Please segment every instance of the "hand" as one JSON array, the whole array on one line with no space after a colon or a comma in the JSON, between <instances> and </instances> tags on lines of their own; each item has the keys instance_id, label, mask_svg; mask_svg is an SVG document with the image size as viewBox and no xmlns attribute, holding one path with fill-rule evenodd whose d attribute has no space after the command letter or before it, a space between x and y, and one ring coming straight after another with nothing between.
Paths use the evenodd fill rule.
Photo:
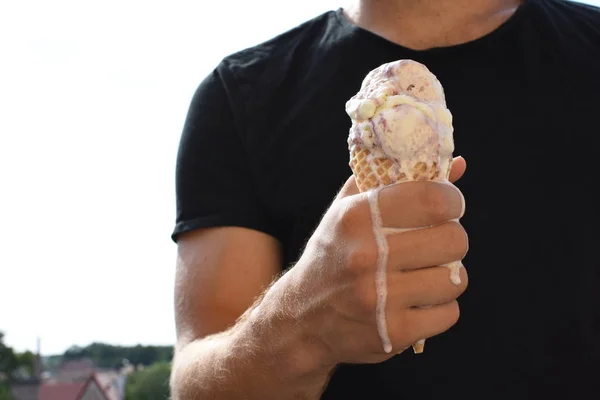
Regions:
<instances>
[{"instance_id":1,"label":"hand","mask_svg":"<svg viewBox=\"0 0 600 400\"><path fill-rule=\"evenodd\" d=\"M428 182L408 182L387 186L379 193L379 205L383 227L392 229L423 228L386 235L389 254L386 267L387 293L385 312L387 331L392 348L390 353L385 352L376 322L377 294L375 280L379 253L373 229L371 209L367 197L369 193L359 193L352 176L332 204L308 243L297 265L272 287L272 292L282 294L272 306L278 308L281 318L290 317L295 321L295 329L308 336L311 347L320 346L320 361L328 365L343 363L371 363L380 362L404 350L420 339L429 338L445 331L455 324L459 317L459 307L456 300L466 289L468 280L465 269L460 269L461 284L451 283L449 269L440 265L462 260L468 249L468 241L466 233L458 221L464 212L464 200L458 189L450 183ZM454 183L465 171L465 161L458 157L453 164L450 180Z\"/></svg>"}]
</instances>

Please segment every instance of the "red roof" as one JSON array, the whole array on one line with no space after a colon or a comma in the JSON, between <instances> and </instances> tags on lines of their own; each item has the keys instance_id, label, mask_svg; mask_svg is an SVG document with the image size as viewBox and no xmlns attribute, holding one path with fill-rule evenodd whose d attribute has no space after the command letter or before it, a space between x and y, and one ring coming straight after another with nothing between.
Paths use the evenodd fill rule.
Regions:
<instances>
[{"instance_id":1,"label":"red roof","mask_svg":"<svg viewBox=\"0 0 600 400\"><path fill-rule=\"evenodd\" d=\"M83 382L64 383L60 382L56 383L43 383L40 388L39 396L39 400L77 400L86 388L88 381L81 381Z\"/></svg>"},{"instance_id":2,"label":"red roof","mask_svg":"<svg viewBox=\"0 0 600 400\"><path fill-rule=\"evenodd\" d=\"M97 386L103 394L104 398L108 399L104 389L99 383L95 375L91 375L87 380L76 382L53 382L55 383L45 382L41 385L39 395L39 400L80 400L89 385L93 384Z\"/></svg>"}]
</instances>

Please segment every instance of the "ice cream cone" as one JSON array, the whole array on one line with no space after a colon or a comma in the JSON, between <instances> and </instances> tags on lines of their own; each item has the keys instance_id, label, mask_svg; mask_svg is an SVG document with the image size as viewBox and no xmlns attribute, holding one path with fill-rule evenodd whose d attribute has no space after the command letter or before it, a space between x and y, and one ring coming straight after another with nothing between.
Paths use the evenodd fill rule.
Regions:
<instances>
[{"instance_id":1,"label":"ice cream cone","mask_svg":"<svg viewBox=\"0 0 600 400\"><path fill-rule=\"evenodd\" d=\"M414 344L412 346L414 353L417 354L423 353L424 349L425 341L425 339L423 339L418 341Z\"/></svg>"},{"instance_id":2,"label":"ice cream cone","mask_svg":"<svg viewBox=\"0 0 600 400\"><path fill-rule=\"evenodd\" d=\"M423 162L418 162L410 169L408 174L404 172L398 172L398 169L393 160L385 158L374 157L368 149L356 146L351 151L350 165L354 175L357 186L361 192L365 192L369 190L395 183L406 181L422 181L439 179L441 172L435 162L429 166ZM447 178L449 174L449 170L444 172L443 177Z\"/></svg>"},{"instance_id":3,"label":"ice cream cone","mask_svg":"<svg viewBox=\"0 0 600 400\"><path fill-rule=\"evenodd\" d=\"M397 173L394 161L386 158L377 158L372 156L369 150L365 148L356 147L351 150L351 157L350 164L354 174L356 183L360 191L364 192L391 184L406 181L419 181L439 179L440 171L437 167L437 163L432 163L431 168L424 163L417 163L415 167L411 169L410 174L401 173ZM423 353L424 349L425 341L423 338L411 346L415 354ZM443 174L446 179L449 176L450 169Z\"/></svg>"},{"instance_id":4,"label":"ice cream cone","mask_svg":"<svg viewBox=\"0 0 600 400\"><path fill-rule=\"evenodd\" d=\"M364 80L360 91L347 102L346 110L352 120L348 143L350 151L350 163L359 191L364 192L395 183L411 181L448 180L454 147L453 140L452 116L447 109L443 89L436 77L422 64L409 60L401 60L391 63L385 64L370 72ZM424 338L411 346L416 354L424 352Z\"/></svg>"}]
</instances>

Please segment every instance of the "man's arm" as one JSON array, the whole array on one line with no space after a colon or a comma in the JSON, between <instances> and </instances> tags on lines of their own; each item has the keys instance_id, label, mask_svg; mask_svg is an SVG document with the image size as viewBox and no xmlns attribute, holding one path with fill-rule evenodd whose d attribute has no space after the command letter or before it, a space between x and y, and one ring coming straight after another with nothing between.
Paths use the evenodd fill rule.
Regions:
<instances>
[{"instance_id":1,"label":"man's arm","mask_svg":"<svg viewBox=\"0 0 600 400\"><path fill-rule=\"evenodd\" d=\"M340 363L375 363L384 361L421 339L432 337L445 331L457 322L459 314L457 298L466 288L468 280L465 269L460 268L460 285L452 282L444 265L463 259L469 246L466 232L457 221L464 213L464 198L455 186L437 182L410 182L385 187L377 194L382 227L406 230L386 236L388 246L386 315L387 335L391 350L384 348L376 325L377 295L374 279L378 270L379 251L373 232L371 203L366 194L357 192L352 176L323 217L294 268L277 280L252 308L252 303L276 276L280 268L281 253L276 240L262 233L242 228L212 228L180 237L176 290L177 328L178 337L171 381L174 400L201 399L238 399L317 400L324 389L332 370ZM456 164L460 175L464 170L464 162Z\"/></svg>"},{"instance_id":2,"label":"man's arm","mask_svg":"<svg viewBox=\"0 0 600 400\"><path fill-rule=\"evenodd\" d=\"M325 384L328 372L313 365L309 354L286 322L255 320L243 315L280 272L281 254L278 242L268 235L248 229L228 227L205 229L184 234L179 238L175 294L177 341L171 379L173 400L202 399L288 399L317 399Z\"/></svg>"}]
</instances>

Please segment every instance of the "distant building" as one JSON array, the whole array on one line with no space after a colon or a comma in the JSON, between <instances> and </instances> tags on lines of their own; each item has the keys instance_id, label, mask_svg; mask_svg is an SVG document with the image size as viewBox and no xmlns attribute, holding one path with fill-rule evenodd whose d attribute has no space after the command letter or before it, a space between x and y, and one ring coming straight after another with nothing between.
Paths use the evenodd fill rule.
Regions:
<instances>
[{"instance_id":1,"label":"distant building","mask_svg":"<svg viewBox=\"0 0 600 400\"><path fill-rule=\"evenodd\" d=\"M52 371L43 371L38 342L38 351L35 359L34 376L20 376L12 385L11 390L14 400L124 400L125 394L126 374L120 371L112 370L101 370L96 368L93 361L89 358L84 358L66 361Z\"/></svg>"},{"instance_id":2,"label":"distant building","mask_svg":"<svg viewBox=\"0 0 600 400\"><path fill-rule=\"evenodd\" d=\"M125 374L118 371L100 371L95 374L97 380L109 399L110 400L122 400L125 398L125 394L126 378Z\"/></svg>"},{"instance_id":3,"label":"distant building","mask_svg":"<svg viewBox=\"0 0 600 400\"><path fill-rule=\"evenodd\" d=\"M107 400L123 400L125 396L125 392L126 376L119 371L115 370L105 370L96 368L93 361L87 357L82 359L70 360L63 363L53 376L47 378L45 382L50 384L67 383L80 384L88 381L91 377L97 386L102 390Z\"/></svg>"},{"instance_id":4,"label":"distant building","mask_svg":"<svg viewBox=\"0 0 600 400\"><path fill-rule=\"evenodd\" d=\"M16 382L11 385L11 393L14 400L39 400L40 385L40 381L35 378L27 380L20 380Z\"/></svg>"},{"instance_id":5,"label":"distant building","mask_svg":"<svg viewBox=\"0 0 600 400\"><path fill-rule=\"evenodd\" d=\"M38 337L37 344L37 351L34 359L33 374L32 376L26 376L25 371L19 371L14 377L14 381L11 385L11 395L14 400L39 400L42 372L40 352L40 341Z\"/></svg>"},{"instance_id":6,"label":"distant building","mask_svg":"<svg viewBox=\"0 0 600 400\"><path fill-rule=\"evenodd\" d=\"M43 382L39 391L39 400L111 400L104 391L101 386L101 385L93 373L87 380L75 382Z\"/></svg>"},{"instance_id":7,"label":"distant building","mask_svg":"<svg viewBox=\"0 0 600 400\"><path fill-rule=\"evenodd\" d=\"M93 360L89 358L82 358L80 359L70 360L62 363L56 375L51 379L63 382L74 382L88 379L96 370Z\"/></svg>"}]
</instances>

